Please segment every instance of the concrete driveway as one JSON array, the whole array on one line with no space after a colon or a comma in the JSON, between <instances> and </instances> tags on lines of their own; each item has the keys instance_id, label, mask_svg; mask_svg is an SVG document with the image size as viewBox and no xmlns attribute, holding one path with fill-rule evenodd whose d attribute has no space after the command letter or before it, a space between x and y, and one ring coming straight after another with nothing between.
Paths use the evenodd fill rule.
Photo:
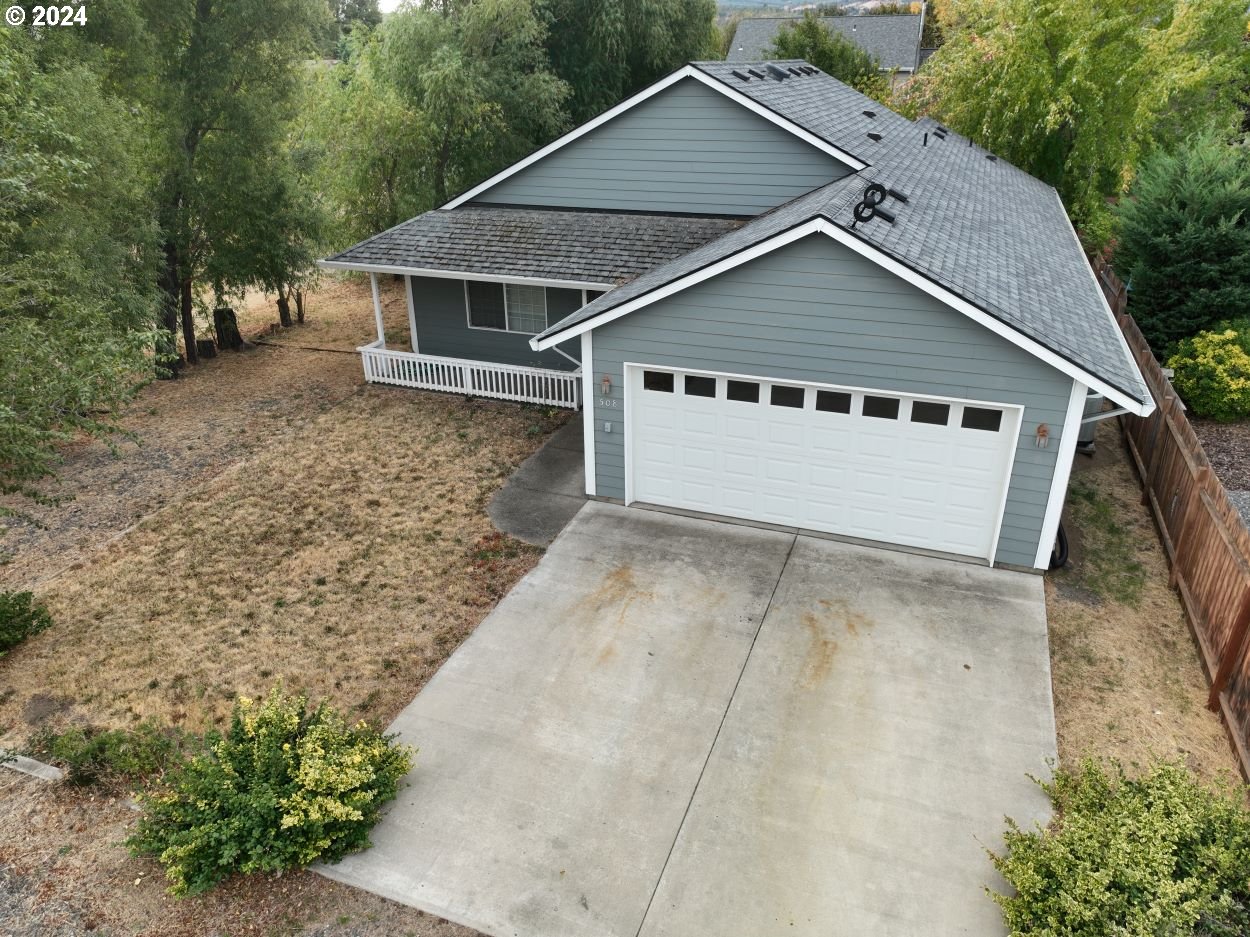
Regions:
<instances>
[{"instance_id":1,"label":"concrete driveway","mask_svg":"<svg viewBox=\"0 0 1250 937\"><path fill-rule=\"evenodd\" d=\"M374 848L321 870L326 875L501 937L723 937L727 935L992 935L1006 932L983 886L996 882L984 848L1000 848L1004 814L1026 823L1047 816L1047 801L1025 775L1044 775L1055 748L1042 583L1038 577L592 502L581 510L534 571L509 594L396 721L393 730L421 750L409 784L373 834Z\"/></svg>"}]
</instances>

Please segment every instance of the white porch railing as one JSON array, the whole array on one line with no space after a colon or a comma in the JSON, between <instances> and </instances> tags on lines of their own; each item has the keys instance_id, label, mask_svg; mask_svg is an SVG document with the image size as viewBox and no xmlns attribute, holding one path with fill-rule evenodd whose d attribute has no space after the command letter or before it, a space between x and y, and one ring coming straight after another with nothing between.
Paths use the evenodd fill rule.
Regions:
<instances>
[{"instance_id":1,"label":"white porch railing","mask_svg":"<svg viewBox=\"0 0 1250 937\"><path fill-rule=\"evenodd\" d=\"M361 353L366 381L507 400L545 404L573 409L580 409L582 371L563 371L432 356L383 348L380 341L356 349Z\"/></svg>"}]
</instances>

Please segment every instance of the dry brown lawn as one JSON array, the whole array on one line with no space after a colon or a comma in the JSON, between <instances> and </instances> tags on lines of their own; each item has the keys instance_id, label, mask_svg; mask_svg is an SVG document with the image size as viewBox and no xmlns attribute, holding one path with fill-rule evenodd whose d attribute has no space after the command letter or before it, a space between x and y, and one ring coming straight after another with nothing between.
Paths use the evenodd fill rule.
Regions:
<instances>
[{"instance_id":1,"label":"dry brown lawn","mask_svg":"<svg viewBox=\"0 0 1250 937\"><path fill-rule=\"evenodd\" d=\"M1047 577L1046 589L1060 762L1068 767L1085 755L1118 759L1129 767L1146 764L1152 757L1181 757L1198 776L1210 781L1239 780L1236 760L1218 716L1206 710L1207 683L1177 595L1168 586L1168 565L1147 507L1141 505L1141 487L1126 453L1117 420L1101 424L1094 460L1078 454L1064 520L1073 551L1068 567Z\"/></svg>"},{"instance_id":2,"label":"dry brown lawn","mask_svg":"<svg viewBox=\"0 0 1250 937\"><path fill-rule=\"evenodd\" d=\"M495 532L484 510L495 489L568 416L563 411L361 385L358 356L267 346L204 364L182 380L147 387L127 424L141 439L113 457L88 445L67 460L63 485L81 498L45 513L46 531L20 527L10 541L15 558L2 570L6 587L34 588L56 624L0 660L0 744L20 743L34 730L78 724L124 728L146 718L200 732L223 723L237 694L260 696L278 681L378 724L388 723L542 552ZM9 866L41 901L69 908L79 926L146 934L290 933L315 924L315 933L465 935L470 932L305 874L233 883L207 897L171 904L155 864L129 858L119 846L135 814L112 795L84 793L0 771L0 871ZM264 339L291 344L353 347L370 339L374 325L367 284L331 282L309 305L309 324ZM246 335L273 318L272 306L255 296L242 319ZM406 316L402 292L387 284L387 320Z\"/></svg>"}]
</instances>

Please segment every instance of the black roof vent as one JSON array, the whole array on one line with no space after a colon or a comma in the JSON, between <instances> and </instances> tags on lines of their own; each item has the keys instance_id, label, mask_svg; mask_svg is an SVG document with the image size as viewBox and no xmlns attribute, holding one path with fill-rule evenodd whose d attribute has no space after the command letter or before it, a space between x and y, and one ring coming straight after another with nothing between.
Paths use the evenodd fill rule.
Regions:
<instances>
[{"instance_id":1,"label":"black roof vent","mask_svg":"<svg viewBox=\"0 0 1250 937\"><path fill-rule=\"evenodd\" d=\"M748 74L756 78L761 79L765 79L766 75L754 69L748 69Z\"/></svg>"},{"instance_id":2,"label":"black roof vent","mask_svg":"<svg viewBox=\"0 0 1250 937\"><path fill-rule=\"evenodd\" d=\"M867 137L875 142L879 142L883 139L882 134L875 132L868 132Z\"/></svg>"},{"instance_id":3,"label":"black roof vent","mask_svg":"<svg viewBox=\"0 0 1250 937\"><path fill-rule=\"evenodd\" d=\"M908 200L907 196L900 192L892 188L888 188L887 191L888 195L900 203L907 204Z\"/></svg>"},{"instance_id":4,"label":"black roof vent","mask_svg":"<svg viewBox=\"0 0 1250 937\"><path fill-rule=\"evenodd\" d=\"M941 125L937 125L936 130L944 134L949 133L949 130L945 127Z\"/></svg>"},{"instance_id":5,"label":"black roof vent","mask_svg":"<svg viewBox=\"0 0 1250 937\"><path fill-rule=\"evenodd\" d=\"M939 139L944 140L946 139L946 134L938 130L934 130L934 136Z\"/></svg>"},{"instance_id":6,"label":"black roof vent","mask_svg":"<svg viewBox=\"0 0 1250 937\"><path fill-rule=\"evenodd\" d=\"M875 217L879 217L892 225L895 221L895 216L891 213L879 207L875 208Z\"/></svg>"},{"instance_id":7,"label":"black roof vent","mask_svg":"<svg viewBox=\"0 0 1250 937\"><path fill-rule=\"evenodd\" d=\"M809 65L805 65L800 67L804 74L811 75L818 73L818 69Z\"/></svg>"},{"instance_id":8,"label":"black roof vent","mask_svg":"<svg viewBox=\"0 0 1250 937\"><path fill-rule=\"evenodd\" d=\"M795 76L802 76L803 74L800 70L792 66L787 68L787 71L791 74Z\"/></svg>"},{"instance_id":9,"label":"black roof vent","mask_svg":"<svg viewBox=\"0 0 1250 937\"><path fill-rule=\"evenodd\" d=\"M788 76L785 71L770 63L767 67L768 74L772 76L775 80L781 81L785 80Z\"/></svg>"},{"instance_id":10,"label":"black roof vent","mask_svg":"<svg viewBox=\"0 0 1250 937\"><path fill-rule=\"evenodd\" d=\"M876 118L876 112L869 110L862 110L863 115L869 118Z\"/></svg>"},{"instance_id":11,"label":"black roof vent","mask_svg":"<svg viewBox=\"0 0 1250 937\"><path fill-rule=\"evenodd\" d=\"M738 70L733 70L731 73L732 75L742 81L746 82L750 80L749 76Z\"/></svg>"},{"instance_id":12,"label":"black roof vent","mask_svg":"<svg viewBox=\"0 0 1250 937\"><path fill-rule=\"evenodd\" d=\"M986 159L992 162L996 162L998 158L995 154L986 153Z\"/></svg>"}]
</instances>

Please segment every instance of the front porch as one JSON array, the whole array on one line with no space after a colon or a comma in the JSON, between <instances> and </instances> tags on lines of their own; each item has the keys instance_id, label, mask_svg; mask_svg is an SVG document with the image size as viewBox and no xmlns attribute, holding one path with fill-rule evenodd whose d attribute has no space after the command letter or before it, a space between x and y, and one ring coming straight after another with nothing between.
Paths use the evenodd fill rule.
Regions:
<instances>
[{"instance_id":1,"label":"front porch","mask_svg":"<svg viewBox=\"0 0 1250 937\"><path fill-rule=\"evenodd\" d=\"M414 302L412 276L403 276L407 306L410 351L388 347L377 273L370 273L377 337L374 342L356 348L361 355L365 379L369 382L576 409L581 409L583 371L540 367L471 358L420 353L416 307Z\"/></svg>"},{"instance_id":2,"label":"front porch","mask_svg":"<svg viewBox=\"0 0 1250 937\"><path fill-rule=\"evenodd\" d=\"M356 349L361 353L366 381L373 383L381 383L421 389L452 392L499 399L542 404L580 410L582 371L559 371L463 359L441 357L387 349L382 339Z\"/></svg>"}]
</instances>

